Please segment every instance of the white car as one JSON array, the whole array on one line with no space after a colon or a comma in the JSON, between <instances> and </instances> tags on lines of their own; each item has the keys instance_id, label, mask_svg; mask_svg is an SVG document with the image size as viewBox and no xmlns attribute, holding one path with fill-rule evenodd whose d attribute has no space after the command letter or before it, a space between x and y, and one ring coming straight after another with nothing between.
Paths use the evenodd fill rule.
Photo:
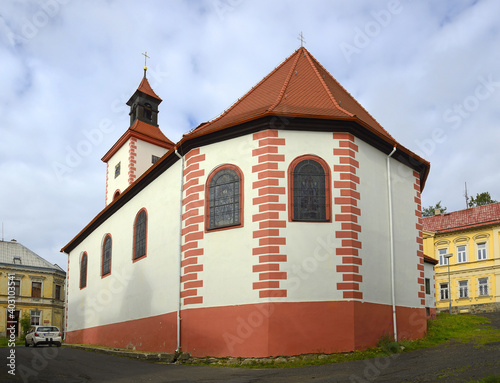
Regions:
<instances>
[{"instance_id":1,"label":"white car","mask_svg":"<svg viewBox=\"0 0 500 383\"><path fill-rule=\"evenodd\" d=\"M57 347L61 346L62 339L62 335L58 327L52 326L34 326L30 328L30 331L26 334L25 341L25 346L33 345L34 348L41 344L47 344L51 347L54 343Z\"/></svg>"}]
</instances>

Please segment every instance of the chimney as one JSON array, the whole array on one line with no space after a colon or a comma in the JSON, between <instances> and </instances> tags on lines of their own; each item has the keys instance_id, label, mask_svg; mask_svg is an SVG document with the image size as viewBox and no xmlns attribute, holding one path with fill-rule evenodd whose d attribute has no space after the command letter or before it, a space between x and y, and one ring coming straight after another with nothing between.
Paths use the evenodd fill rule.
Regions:
<instances>
[{"instance_id":1,"label":"chimney","mask_svg":"<svg viewBox=\"0 0 500 383\"><path fill-rule=\"evenodd\" d=\"M435 215L440 215L441 213L441 209L435 209Z\"/></svg>"}]
</instances>

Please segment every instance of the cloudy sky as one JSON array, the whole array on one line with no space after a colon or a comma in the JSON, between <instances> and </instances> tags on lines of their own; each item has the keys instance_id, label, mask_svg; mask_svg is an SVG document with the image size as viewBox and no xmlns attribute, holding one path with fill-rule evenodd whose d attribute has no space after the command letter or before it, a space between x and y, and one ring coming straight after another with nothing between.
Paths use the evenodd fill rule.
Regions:
<instances>
[{"instance_id":1,"label":"cloudy sky","mask_svg":"<svg viewBox=\"0 0 500 383\"><path fill-rule=\"evenodd\" d=\"M465 208L464 185L466 181L471 196L488 190L494 199L500 200L500 3L496 0L361 1L333 0L203 0L169 1L101 0L12 0L0 2L0 220L3 224L5 240L15 239L51 262L66 268L66 256L59 252L104 206L106 166L100 159L128 127L128 109L124 104L137 88L143 75L144 51L148 51L148 78L155 92L163 99L159 116L160 128L174 143L192 128L219 115L300 46L298 35L302 31L307 49L399 142L431 162L431 170L423 196L424 207L440 201L451 211Z\"/></svg>"}]
</instances>

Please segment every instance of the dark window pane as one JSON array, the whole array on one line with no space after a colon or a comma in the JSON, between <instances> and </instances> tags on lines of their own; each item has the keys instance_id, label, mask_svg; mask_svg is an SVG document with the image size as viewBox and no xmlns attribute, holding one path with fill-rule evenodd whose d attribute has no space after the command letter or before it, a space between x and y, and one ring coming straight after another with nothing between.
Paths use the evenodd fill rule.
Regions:
<instances>
[{"instance_id":1,"label":"dark window pane","mask_svg":"<svg viewBox=\"0 0 500 383\"><path fill-rule=\"evenodd\" d=\"M326 195L325 172L322 166L317 162L313 160L305 160L298 163L293 170L293 211L295 220L310 221L320 221L327 220L326 207Z\"/></svg>"},{"instance_id":2,"label":"dark window pane","mask_svg":"<svg viewBox=\"0 0 500 383\"><path fill-rule=\"evenodd\" d=\"M209 228L218 228L236 225L240 223L239 212L239 196L240 182L238 174L232 169L227 168L219 171L213 176L210 183L209 198Z\"/></svg>"},{"instance_id":3,"label":"dark window pane","mask_svg":"<svg viewBox=\"0 0 500 383\"><path fill-rule=\"evenodd\" d=\"M139 214L136 221L135 234L135 246L134 259L144 256L146 253L146 239L147 217L146 213L143 209Z\"/></svg>"},{"instance_id":4,"label":"dark window pane","mask_svg":"<svg viewBox=\"0 0 500 383\"><path fill-rule=\"evenodd\" d=\"M87 279L87 255L86 253L82 255L81 265L80 284L80 288L82 288L86 287Z\"/></svg>"},{"instance_id":5,"label":"dark window pane","mask_svg":"<svg viewBox=\"0 0 500 383\"><path fill-rule=\"evenodd\" d=\"M103 252L103 256L102 275L110 274L111 270L111 237L107 236L104 243Z\"/></svg>"}]
</instances>

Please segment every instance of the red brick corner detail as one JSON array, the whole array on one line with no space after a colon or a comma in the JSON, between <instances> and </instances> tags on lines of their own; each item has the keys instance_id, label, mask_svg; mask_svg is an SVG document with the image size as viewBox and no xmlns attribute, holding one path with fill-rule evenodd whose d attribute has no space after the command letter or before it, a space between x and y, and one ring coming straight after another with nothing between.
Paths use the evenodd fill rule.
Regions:
<instances>
[{"instance_id":1,"label":"red brick corner detail","mask_svg":"<svg viewBox=\"0 0 500 383\"><path fill-rule=\"evenodd\" d=\"M284 164L285 156L279 153L279 148L285 145L285 138L278 138L278 130L266 130L253 134L253 140L257 142L258 146L252 153L255 165L251 168L255 180L252 187L257 197L253 198L253 206L257 208L259 212L252 216L252 222L258 223L258 227L253 232L253 239L257 242L251 253L256 257L253 268L253 272L258 274L258 281L253 283L253 289L259 291L259 298L287 297L287 290L281 286L281 281L287 280L287 273L281 270L281 264L287 260L287 256L283 253L282 248L286 243L286 238L281 233L281 229L286 228L286 193Z\"/></svg>"},{"instance_id":2,"label":"red brick corner detail","mask_svg":"<svg viewBox=\"0 0 500 383\"><path fill-rule=\"evenodd\" d=\"M357 204L360 199L360 194L357 190L360 180L356 173L360 163L356 159L356 154L358 151L358 147L355 143L354 136L348 133L333 133L333 139L338 141L338 145L333 150L333 155L338 158L338 165L334 165L333 172L333 186L334 206L340 207L340 213L335 215L334 219L336 223L340 224L340 230L335 231L335 237L341 241L341 246L336 249L336 255L342 256L342 264L337 266L337 272L342 275L342 282L337 283L337 290L343 291L343 299L363 299L363 294L360 290L360 285L363 279L359 269L362 264L362 260L359 253L362 246L359 236L361 229L359 222L361 211Z\"/></svg>"}]
</instances>

